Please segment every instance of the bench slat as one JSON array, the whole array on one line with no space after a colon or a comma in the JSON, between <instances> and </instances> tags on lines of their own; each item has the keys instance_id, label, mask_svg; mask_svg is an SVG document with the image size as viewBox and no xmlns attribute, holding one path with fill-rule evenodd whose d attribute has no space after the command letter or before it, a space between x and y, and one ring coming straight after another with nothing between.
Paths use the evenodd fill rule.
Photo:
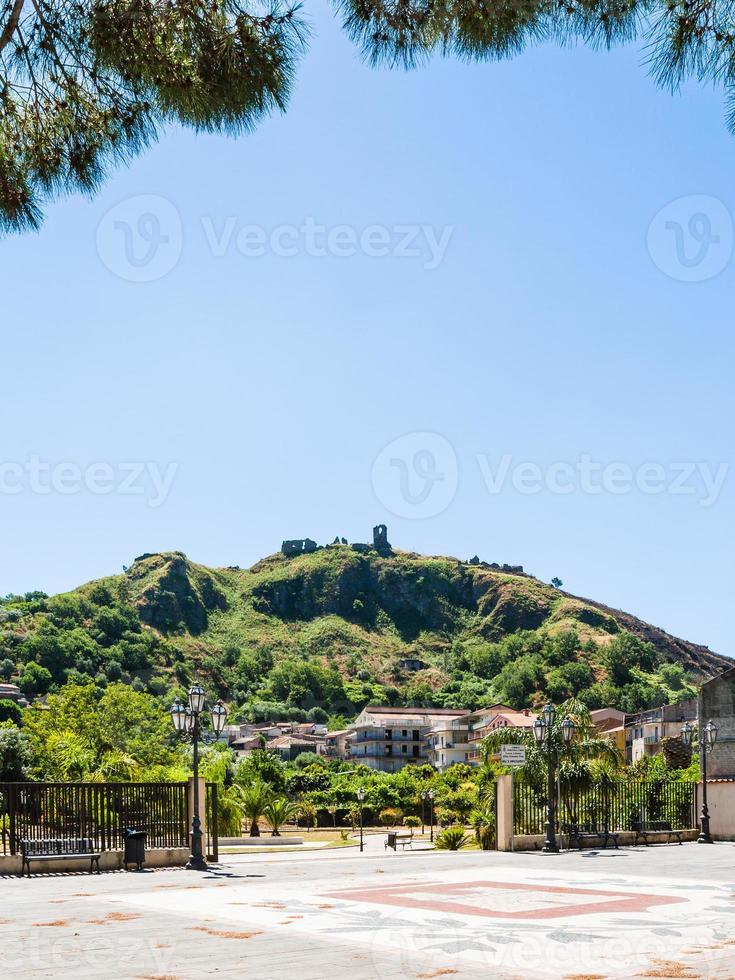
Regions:
<instances>
[{"instance_id":1,"label":"bench slat","mask_svg":"<svg viewBox=\"0 0 735 980\"><path fill-rule=\"evenodd\" d=\"M47 839L20 839L22 862L21 877L27 866L30 877L30 866L32 862L46 860L65 860L90 859L90 873L95 865L99 874L99 861L102 853L94 848L94 842L88 838L49 838Z\"/></svg>"}]
</instances>

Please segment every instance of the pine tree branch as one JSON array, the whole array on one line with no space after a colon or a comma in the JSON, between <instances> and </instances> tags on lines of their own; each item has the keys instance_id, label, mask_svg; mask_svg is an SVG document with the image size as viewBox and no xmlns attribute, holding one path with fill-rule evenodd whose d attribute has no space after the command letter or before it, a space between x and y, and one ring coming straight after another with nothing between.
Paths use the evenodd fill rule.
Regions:
<instances>
[{"instance_id":1,"label":"pine tree branch","mask_svg":"<svg viewBox=\"0 0 735 980\"><path fill-rule=\"evenodd\" d=\"M15 0L14 4L10 13L10 17L8 22L0 35L0 52L4 49L11 40L18 26L24 3L24 0Z\"/></svg>"}]
</instances>

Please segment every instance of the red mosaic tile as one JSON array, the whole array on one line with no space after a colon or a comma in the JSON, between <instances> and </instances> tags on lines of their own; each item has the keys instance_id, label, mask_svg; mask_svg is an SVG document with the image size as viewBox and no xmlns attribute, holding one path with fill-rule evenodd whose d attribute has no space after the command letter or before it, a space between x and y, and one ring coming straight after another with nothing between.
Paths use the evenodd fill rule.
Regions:
<instances>
[{"instance_id":1,"label":"red mosaic tile","mask_svg":"<svg viewBox=\"0 0 735 980\"><path fill-rule=\"evenodd\" d=\"M329 893L327 897L359 902L501 919L527 919L538 920L615 912L642 912L652 907L685 902L684 898L652 894L638 893L634 894L604 890L482 880L473 882L451 883L437 882L432 884L418 885L407 884L372 888L354 889ZM493 893L499 890L516 893L519 900L529 893L537 894L540 900L544 895L553 900L558 896L568 896L583 900L549 907L540 906L510 911L502 908L489 908L469 902L470 895L480 890L491 902ZM425 893L438 892L446 898L436 901Z\"/></svg>"}]
</instances>

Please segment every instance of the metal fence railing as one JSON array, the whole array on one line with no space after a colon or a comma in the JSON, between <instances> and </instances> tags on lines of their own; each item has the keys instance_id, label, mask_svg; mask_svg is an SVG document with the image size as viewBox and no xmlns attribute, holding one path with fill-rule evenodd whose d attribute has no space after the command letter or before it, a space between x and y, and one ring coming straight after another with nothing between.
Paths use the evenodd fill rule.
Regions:
<instances>
[{"instance_id":1,"label":"metal fence railing","mask_svg":"<svg viewBox=\"0 0 735 980\"><path fill-rule=\"evenodd\" d=\"M681 782L639 781L606 785L596 785L582 789L566 790L563 784L556 787L555 797L556 829L570 823L595 823L613 832L630 830L634 821L668 820L673 829L690 829L696 827L695 783ZM544 833L545 828L547 801L546 788L541 789L521 782L515 782L513 791L514 835L538 835Z\"/></svg>"},{"instance_id":2,"label":"metal fence railing","mask_svg":"<svg viewBox=\"0 0 735 980\"><path fill-rule=\"evenodd\" d=\"M147 832L147 847L171 847L188 846L188 822L187 783L0 783L0 854L16 854L20 852L20 841L53 838L89 838L97 850L104 851L122 849L124 828L133 828Z\"/></svg>"}]
</instances>

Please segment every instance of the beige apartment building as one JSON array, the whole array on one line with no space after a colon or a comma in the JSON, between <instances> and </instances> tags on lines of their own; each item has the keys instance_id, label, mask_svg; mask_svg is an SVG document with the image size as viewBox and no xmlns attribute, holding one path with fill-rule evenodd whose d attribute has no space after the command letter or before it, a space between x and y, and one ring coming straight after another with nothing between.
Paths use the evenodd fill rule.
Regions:
<instances>
[{"instance_id":1,"label":"beige apartment building","mask_svg":"<svg viewBox=\"0 0 735 980\"><path fill-rule=\"evenodd\" d=\"M394 772L408 765L421 765L429 762L427 734L437 726L462 717L468 712L451 709L380 707L367 706L350 727L349 758L353 761L383 772Z\"/></svg>"},{"instance_id":2,"label":"beige apartment building","mask_svg":"<svg viewBox=\"0 0 735 980\"><path fill-rule=\"evenodd\" d=\"M481 763L480 743L489 733L499 728L526 729L532 726L536 715L527 710L519 711L501 703L471 712L464 712L460 717L452 719L443 719L427 733L427 753L429 762L439 771L443 771L455 764L462 763L477 766Z\"/></svg>"}]
</instances>

